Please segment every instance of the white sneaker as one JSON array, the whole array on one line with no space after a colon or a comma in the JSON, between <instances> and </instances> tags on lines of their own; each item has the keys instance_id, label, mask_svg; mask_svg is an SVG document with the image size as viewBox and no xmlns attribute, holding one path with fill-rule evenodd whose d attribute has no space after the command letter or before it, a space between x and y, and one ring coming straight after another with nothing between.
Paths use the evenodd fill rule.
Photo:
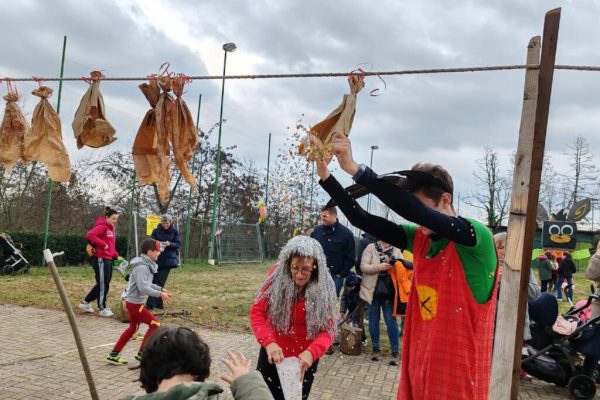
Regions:
<instances>
[{"instance_id":1,"label":"white sneaker","mask_svg":"<svg viewBox=\"0 0 600 400\"><path fill-rule=\"evenodd\" d=\"M108 308L103 308L105 309L100 310L99 315L105 317L112 317L114 315L112 311Z\"/></svg>"},{"instance_id":2,"label":"white sneaker","mask_svg":"<svg viewBox=\"0 0 600 400\"><path fill-rule=\"evenodd\" d=\"M93 313L94 311L94 310L91 304L86 302L81 302L78 307L87 313Z\"/></svg>"}]
</instances>

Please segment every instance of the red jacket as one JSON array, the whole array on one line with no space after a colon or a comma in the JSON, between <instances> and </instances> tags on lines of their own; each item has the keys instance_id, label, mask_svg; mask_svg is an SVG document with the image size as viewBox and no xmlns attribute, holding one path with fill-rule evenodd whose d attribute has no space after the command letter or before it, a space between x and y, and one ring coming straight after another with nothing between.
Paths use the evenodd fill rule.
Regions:
<instances>
[{"instance_id":1,"label":"red jacket","mask_svg":"<svg viewBox=\"0 0 600 400\"><path fill-rule=\"evenodd\" d=\"M108 223L104 217L98 216L94 227L88 231L85 237L88 241L90 241L95 250L96 257L104 259L115 259L119 257L119 255L115 247L115 237L114 226ZM108 246L108 248L104 247Z\"/></svg>"},{"instance_id":2,"label":"red jacket","mask_svg":"<svg viewBox=\"0 0 600 400\"><path fill-rule=\"evenodd\" d=\"M318 360L332 344L333 340L328 332L320 332L313 341L307 338L305 301L304 298L295 303L292 319L293 328L292 333L288 335L284 335L277 333L268 320L267 310L268 304L268 300L264 299L253 304L250 310L250 324L259 344L263 347L274 342L280 346L285 357L297 356L305 350L310 350L314 361ZM270 274L276 268L271 268Z\"/></svg>"}]
</instances>

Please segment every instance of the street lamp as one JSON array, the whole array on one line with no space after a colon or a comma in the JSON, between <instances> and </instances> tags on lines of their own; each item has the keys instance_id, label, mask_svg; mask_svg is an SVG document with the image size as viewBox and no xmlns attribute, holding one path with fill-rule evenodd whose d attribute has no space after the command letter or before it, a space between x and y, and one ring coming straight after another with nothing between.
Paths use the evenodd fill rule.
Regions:
<instances>
[{"instance_id":1,"label":"street lamp","mask_svg":"<svg viewBox=\"0 0 600 400\"><path fill-rule=\"evenodd\" d=\"M224 55L222 87L219 124L217 150L216 159L215 176L211 225L211 229L209 247L209 255L208 260L209 264L214 265L215 261L215 236L217 219L218 197L218 185L220 174L220 160L221 148L220 150L223 116L223 107L224 91L226 71L227 53L232 52L236 50L236 45L233 43L227 43L223 45Z\"/></svg>"},{"instance_id":2,"label":"street lamp","mask_svg":"<svg viewBox=\"0 0 600 400\"><path fill-rule=\"evenodd\" d=\"M374 150L378 150L378 146L376 145L372 145L371 148L370 167L371 168L372 168L373 160L373 154ZM369 192L367 203L367 212L371 212L370 211L371 195Z\"/></svg>"}]
</instances>

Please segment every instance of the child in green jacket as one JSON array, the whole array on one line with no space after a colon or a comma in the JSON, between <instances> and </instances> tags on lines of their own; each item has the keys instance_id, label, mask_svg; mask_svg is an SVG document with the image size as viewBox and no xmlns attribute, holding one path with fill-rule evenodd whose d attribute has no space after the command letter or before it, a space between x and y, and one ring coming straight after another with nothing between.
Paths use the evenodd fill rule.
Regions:
<instances>
[{"instance_id":1,"label":"child in green jacket","mask_svg":"<svg viewBox=\"0 0 600 400\"><path fill-rule=\"evenodd\" d=\"M223 391L221 387L215 383L207 383L203 381L210 375L211 358L208 345L201 340L195 332L190 329L182 327L161 327L154 332L146 345L140 368L140 381L147 394L136 396L128 396L123 400L216 400ZM241 353L235 354L228 352L229 358L224 361L232 375L222 375L222 379L231 384L231 390L235 400L274 400L260 373L256 371L251 372L250 361Z\"/></svg>"}]
</instances>

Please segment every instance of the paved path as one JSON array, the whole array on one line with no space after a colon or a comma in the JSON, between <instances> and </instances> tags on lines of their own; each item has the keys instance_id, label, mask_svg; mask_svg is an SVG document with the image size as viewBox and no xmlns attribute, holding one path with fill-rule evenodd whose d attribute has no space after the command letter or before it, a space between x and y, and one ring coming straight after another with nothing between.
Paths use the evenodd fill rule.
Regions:
<instances>
[{"instance_id":1,"label":"paved path","mask_svg":"<svg viewBox=\"0 0 600 400\"><path fill-rule=\"evenodd\" d=\"M25 399L90 399L88 389L65 312L9 305L0 305L0 348L3 356L0 362L0 398L8 400ZM397 367L391 367L382 362L371 362L368 354L360 356L345 356L338 353L332 356L326 356L321 360L310 399L346 399L395 399L399 371ZM123 367L106 364L103 358L126 325L114 320L91 315L77 314L77 320L101 399L118 399L128 394L143 393L136 381L136 372ZM219 359L228 350L239 350L256 360L258 347L252 335L197 329L198 334L210 345L213 361L211 380L215 381L225 370ZM564 399L568 398L565 390L543 382L536 381L521 385L520 399ZM133 342L126 347L122 355L131 360L139 342ZM222 399L232 399L227 389Z\"/></svg>"}]
</instances>

